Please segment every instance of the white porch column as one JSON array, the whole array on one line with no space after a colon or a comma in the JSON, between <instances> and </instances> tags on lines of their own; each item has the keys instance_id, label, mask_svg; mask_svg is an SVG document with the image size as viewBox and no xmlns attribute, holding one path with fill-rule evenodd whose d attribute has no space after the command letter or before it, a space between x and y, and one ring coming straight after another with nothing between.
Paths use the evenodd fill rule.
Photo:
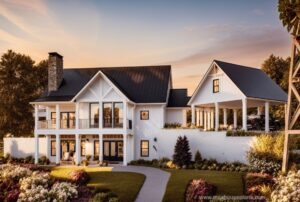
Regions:
<instances>
[{"instance_id":1,"label":"white porch column","mask_svg":"<svg viewBox=\"0 0 300 202\"><path fill-rule=\"evenodd\" d=\"M59 104L56 104L56 128L57 130L60 129L60 108Z\"/></svg>"},{"instance_id":2,"label":"white porch column","mask_svg":"<svg viewBox=\"0 0 300 202\"><path fill-rule=\"evenodd\" d=\"M192 119L191 122L192 125L195 125L195 105L192 105L191 108L192 112L191 113L192 117L190 118Z\"/></svg>"},{"instance_id":3,"label":"white porch column","mask_svg":"<svg viewBox=\"0 0 300 202\"><path fill-rule=\"evenodd\" d=\"M127 135L125 132L123 135L123 165L126 166L127 166Z\"/></svg>"},{"instance_id":4,"label":"white porch column","mask_svg":"<svg viewBox=\"0 0 300 202\"><path fill-rule=\"evenodd\" d=\"M128 127L127 126L128 122L127 121L127 110L128 108L127 103L125 100L123 103L123 125L124 133L126 133ZM163 129L163 126L162 127Z\"/></svg>"},{"instance_id":5,"label":"white porch column","mask_svg":"<svg viewBox=\"0 0 300 202\"><path fill-rule=\"evenodd\" d=\"M35 159L35 164L38 164L39 152L39 142L37 130L38 128L38 105L36 105L34 106L35 112L34 111L35 125L35 132L34 130L35 136L35 157L34 155Z\"/></svg>"},{"instance_id":6,"label":"white porch column","mask_svg":"<svg viewBox=\"0 0 300 202\"><path fill-rule=\"evenodd\" d=\"M210 108L208 112L207 110L207 130L210 130L211 128L211 115Z\"/></svg>"},{"instance_id":7,"label":"white porch column","mask_svg":"<svg viewBox=\"0 0 300 202\"><path fill-rule=\"evenodd\" d=\"M36 132L35 137L35 162L34 160L35 164L38 164L39 154L39 136Z\"/></svg>"},{"instance_id":8,"label":"white porch column","mask_svg":"<svg viewBox=\"0 0 300 202\"><path fill-rule=\"evenodd\" d=\"M204 113L204 131L208 130L207 129L207 115L206 111L202 112Z\"/></svg>"},{"instance_id":9,"label":"white porch column","mask_svg":"<svg viewBox=\"0 0 300 202\"><path fill-rule=\"evenodd\" d=\"M80 149L81 144L80 140L80 136L77 132L77 134L75 134L75 138L76 142L75 146L76 148L75 147L76 152L75 161L77 165L80 165L81 158L80 160L81 154L81 147Z\"/></svg>"},{"instance_id":10,"label":"white porch column","mask_svg":"<svg viewBox=\"0 0 300 202\"><path fill-rule=\"evenodd\" d=\"M214 109L210 109L211 117L211 129L214 129L215 121L215 116L214 118L215 112L214 114Z\"/></svg>"},{"instance_id":11,"label":"white porch column","mask_svg":"<svg viewBox=\"0 0 300 202\"><path fill-rule=\"evenodd\" d=\"M199 122L200 118L200 110L198 109L196 109L196 126L199 126L200 120Z\"/></svg>"},{"instance_id":12,"label":"white porch column","mask_svg":"<svg viewBox=\"0 0 300 202\"><path fill-rule=\"evenodd\" d=\"M200 126L203 126L203 109L201 109L199 114L200 118Z\"/></svg>"},{"instance_id":13,"label":"white porch column","mask_svg":"<svg viewBox=\"0 0 300 202\"><path fill-rule=\"evenodd\" d=\"M103 102L101 101L99 101L99 129L102 129L103 127Z\"/></svg>"},{"instance_id":14,"label":"white porch column","mask_svg":"<svg viewBox=\"0 0 300 202\"><path fill-rule=\"evenodd\" d=\"M237 129L237 109L233 109L233 120L234 118L233 123L234 127L233 125L234 129Z\"/></svg>"},{"instance_id":15,"label":"white porch column","mask_svg":"<svg viewBox=\"0 0 300 202\"><path fill-rule=\"evenodd\" d=\"M60 140L60 135L58 134L56 134L56 164L58 165L60 162L60 145L61 147Z\"/></svg>"},{"instance_id":16,"label":"white porch column","mask_svg":"<svg viewBox=\"0 0 300 202\"><path fill-rule=\"evenodd\" d=\"M103 162L103 134L99 134L99 161L102 162Z\"/></svg>"},{"instance_id":17,"label":"white porch column","mask_svg":"<svg viewBox=\"0 0 300 202\"><path fill-rule=\"evenodd\" d=\"M49 160L51 156L51 135L46 135L46 148L47 150L46 152L46 156Z\"/></svg>"},{"instance_id":18,"label":"white porch column","mask_svg":"<svg viewBox=\"0 0 300 202\"><path fill-rule=\"evenodd\" d=\"M215 131L218 131L219 129L219 103L216 102L215 105Z\"/></svg>"},{"instance_id":19,"label":"white porch column","mask_svg":"<svg viewBox=\"0 0 300 202\"><path fill-rule=\"evenodd\" d=\"M242 99L242 127L244 131L247 131L247 98L243 98L245 99Z\"/></svg>"},{"instance_id":20,"label":"white porch column","mask_svg":"<svg viewBox=\"0 0 300 202\"><path fill-rule=\"evenodd\" d=\"M227 127L227 108L224 108L223 111L223 123L224 127Z\"/></svg>"},{"instance_id":21,"label":"white porch column","mask_svg":"<svg viewBox=\"0 0 300 202\"><path fill-rule=\"evenodd\" d=\"M269 132L270 131L269 126L269 102L265 102L265 132Z\"/></svg>"},{"instance_id":22,"label":"white porch column","mask_svg":"<svg viewBox=\"0 0 300 202\"><path fill-rule=\"evenodd\" d=\"M77 131L79 128L79 104L77 101L75 104L75 127Z\"/></svg>"},{"instance_id":23,"label":"white porch column","mask_svg":"<svg viewBox=\"0 0 300 202\"><path fill-rule=\"evenodd\" d=\"M36 131L39 127L38 126L38 106L39 105L35 104L34 109L34 115L35 125L35 129Z\"/></svg>"}]
</instances>

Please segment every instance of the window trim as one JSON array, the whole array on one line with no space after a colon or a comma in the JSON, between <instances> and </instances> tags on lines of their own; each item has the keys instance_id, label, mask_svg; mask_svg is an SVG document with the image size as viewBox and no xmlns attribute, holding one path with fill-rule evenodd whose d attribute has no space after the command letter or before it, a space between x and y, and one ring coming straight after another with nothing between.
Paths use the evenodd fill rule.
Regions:
<instances>
[{"instance_id":1,"label":"window trim","mask_svg":"<svg viewBox=\"0 0 300 202\"><path fill-rule=\"evenodd\" d=\"M50 149L51 153L50 151L51 155L50 153L51 156L56 156L56 148L57 150L56 145L56 140L51 140L50 146L51 148ZM52 153L53 148L52 145L53 141L54 142L55 148L55 154Z\"/></svg>"},{"instance_id":2,"label":"window trim","mask_svg":"<svg viewBox=\"0 0 300 202\"><path fill-rule=\"evenodd\" d=\"M220 80L218 79L213 79L213 93L219 93L220 91ZM219 90L215 90L215 87L219 88L217 89ZM217 84L214 83L217 82Z\"/></svg>"},{"instance_id":3,"label":"window trim","mask_svg":"<svg viewBox=\"0 0 300 202\"><path fill-rule=\"evenodd\" d=\"M149 110L140 110L140 120L149 120L150 116ZM142 113L143 113L146 112L148 113L147 119L143 119L142 117Z\"/></svg>"},{"instance_id":4,"label":"window trim","mask_svg":"<svg viewBox=\"0 0 300 202\"><path fill-rule=\"evenodd\" d=\"M140 156L143 157L149 157L150 149L150 145L149 140L141 140L140 143ZM147 155L143 155L143 149L142 144L143 142L147 142L148 146L147 151Z\"/></svg>"}]
</instances>

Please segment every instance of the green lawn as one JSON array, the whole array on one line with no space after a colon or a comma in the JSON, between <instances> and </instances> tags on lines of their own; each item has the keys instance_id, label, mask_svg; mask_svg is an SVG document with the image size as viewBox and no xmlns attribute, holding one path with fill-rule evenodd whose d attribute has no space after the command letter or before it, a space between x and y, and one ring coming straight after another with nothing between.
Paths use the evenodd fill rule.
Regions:
<instances>
[{"instance_id":1,"label":"green lawn","mask_svg":"<svg viewBox=\"0 0 300 202\"><path fill-rule=\"evenodd\" d=\"M228 195L232 196L243 195L243 190L242 175L241 173L233 172L211 171L203 170L168 170L171 174L171 176L168 183L166 192L164 196L164 202L184 201L184 193L187 185L191 179L201 178L216 186L217 186L217 195Z\"/></svg>"},{"instance_id":2,"label":"green lawn","mask_svg":"<svg viewBox=\"0 0 300 202\"><path fill-rule=\"evenodd\" d=\"M69 174L72 170L77 169L85 169L88 173L91 178L87 186L97 187L103 189L108 189L118 195L120 201L125 202L133 202L137 196L137 195L145 180L145 176L141 174L136 173L124 172L110 172L112 168L106 167L108 168L93 168L73 167L64 167L56 167L52 169L51 174L54 177L64 179L69 179Z\"/></svg>"}]
</instances>

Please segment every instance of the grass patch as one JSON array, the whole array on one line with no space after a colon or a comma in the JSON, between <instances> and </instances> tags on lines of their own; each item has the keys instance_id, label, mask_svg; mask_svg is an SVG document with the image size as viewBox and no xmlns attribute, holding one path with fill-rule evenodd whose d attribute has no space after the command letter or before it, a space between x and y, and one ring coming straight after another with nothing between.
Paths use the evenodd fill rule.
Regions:
<instances>
[{"instance_id":1,"label":"grass patch","mask_svg":"<svg viewBox=\"0 0 300 202\"><path fill-rule=\"evenodd\" d=\"M55 178L68 180L70 172L74 170L84 169L88 173L90 177L90 181L87 185L91 187L96 187L105 190L110 189L113 193L117 194L120 201L125 202L135 201L137 195L145 180L145 176L141 174L136 173L124 172L112 172L112 167L102 167L104 168L96 167L86 167L70 166L62 167L54 167L51 172L51 176L55 177Z\"/></svg>"},{"instance_id":2,"label":"grass patch","mask_svg":"<svg viewBox=\"0 0 300 202\"><path fill-rule=\"evenodd\" d=\"M190 180L193 179L201 178L216 186L217 186L217 195L223 195L234 196L243 195L242 173L232 172L213 171L203 170L168 170L171 174L164 197L163 201L166 202L180 201L184 201L184 195L186 187Z\"/></svg>"}]
</instances>

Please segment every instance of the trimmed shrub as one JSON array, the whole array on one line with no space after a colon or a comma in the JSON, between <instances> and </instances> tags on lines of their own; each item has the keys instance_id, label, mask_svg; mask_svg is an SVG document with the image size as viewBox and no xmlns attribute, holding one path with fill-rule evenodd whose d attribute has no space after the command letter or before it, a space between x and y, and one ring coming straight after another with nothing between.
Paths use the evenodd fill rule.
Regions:
<instances>
[{"instance_id":1,"label":"trimmed shrub","mask_svg":"<svg viewBox=\"0 0 300 202\"><path fill-rule=\"evenodd\" d=\"M199 151L198 149L195 154L195 163L199 163L198 164L202 162L202 157L200 152Z\"/></svg>"},{"instance_id":2,"label":"trimmed shrub","mask_svg":"<svg viewBox=\"0 0 300 202\"><path fill-rule=\"evenodd\" d=\"M99 192L101 193L97 193L93 198L91 201L92 202L117 202L119 201L117 197L118 196L111 192Z\"/></svg>"},{"instance_id":3,"label":"trimmed shrub","mask_svg":"<svg viewBox=\"0 0 300 202\"><path fill-rule=\"evenodd\" d=\"M192 155L191 156L190 148L188 140L186 136L180 137L182 136L179 136L176 143L174 151L173 160L174 163L181 168L182 167L186 167L191 163L191 159Z\"/></svg>"},{"instance_id":4,"label":"trimmed shrub","mask_svg":"<svg viewBox=\"0 0 300 202\"><path fill-rule=\"evenodd\" d=\"M204 180L202 179L193 179L188 185L185 194L185 201L188 202L195 202L195 201L200 202L209 201L204 197L212 197L216 192L216 186L210 184Z\"/></svg>"},{"instance_id":5,"label":"trimmed shrub","mask_svg":"<svg viewBox=\"0 0 300 202\"><path fill-rule=\"evenodd\" d=\"M81 185L86 184L89 180L89 175L83 170L74 170L70 173L71 181L79 185Z\"/></svg>"},{"instance_id":6,"label":"trimmed shrub","mask_svg":"<svg viewBox=\"0 0 300 202\"><path fill-rule=\"evenodd\" d=\"M44 165L49 165L50 164L50 160L45 156L41 156L38 161L39 164ZM26 159L25 161L27 161Z\"/></svg>"}]
</instances>

